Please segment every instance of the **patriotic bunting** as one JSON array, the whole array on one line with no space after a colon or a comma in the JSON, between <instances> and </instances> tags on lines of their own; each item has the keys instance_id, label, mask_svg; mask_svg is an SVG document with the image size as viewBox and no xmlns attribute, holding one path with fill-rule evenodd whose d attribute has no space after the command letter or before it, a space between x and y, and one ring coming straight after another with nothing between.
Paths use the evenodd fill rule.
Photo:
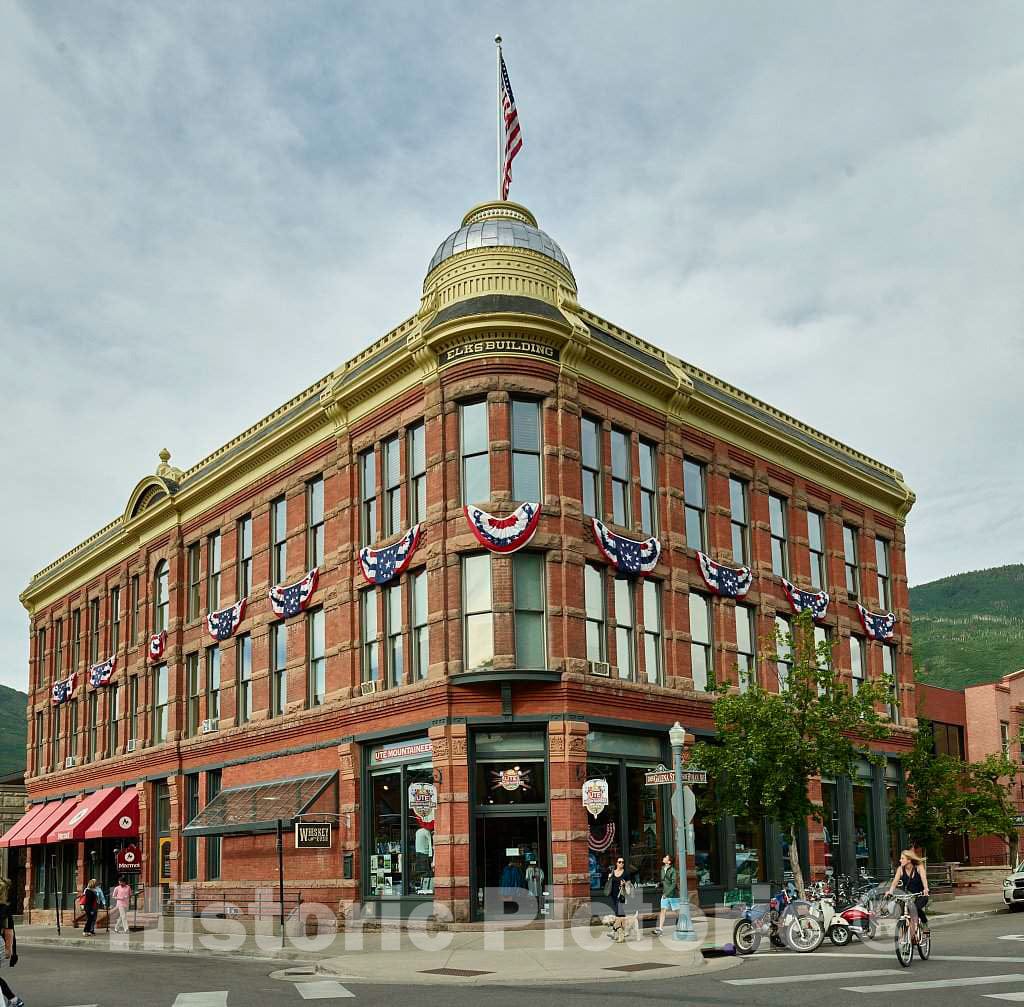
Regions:
<instances>
[{"instance_id":1,"label":"patriotic bunting","mask_svg":"<svg viewBox=\"0 0 1024 1007\"><path fill-rule=\"evenodd\" d=\"M405 533L400 540L389 546L380 549L362 548L359 553L359 562L365 579L372 584L382 585L399 575L406 569L423 536L423 524L416 524Z\"/></svg>"},{"instance_id":2,"label":"patriotic bunting","mask_svg":"<svg viewBox=\"0 0 1024 1007\"><path fill-rule=\"evenodd\" d=\"M316 589L319 573L317 568L313 568L302 581L285 587L277 586L271 589L269 593L272 609L276 615L287 618L294 616L305 608Z\"/></svg>"},{"instance_id":3,"label":"patriotic bunting","mask_svg":"<svg viewBox=\"0 0 1024 1007\"><path fill-rule=\"evenodd\" d=\"M90 667L89 672L89 683L92 688L96 689L107 685L110 681L113 675L116 664L116 654L104 662L96 664Z\"/></svg>"},{"instance_id":4,"label":"patriotic bunting","mask_svg":"<svg viewBox=\"0 0 1024 1007\"><path fill-rule=\"evenodd\" d=\"M51 695L53 705L60 705L67 701L73 694L76 682L77 674L71 674L65 681L54 683Z\"/></svg>"},{"instance_id":5,"label":"patriotic bunting","mask_svg":"<svg viewBox=\"0 0 1024 1007\"><path fill-rule=\"evenodd\" d=\"M614 844L616 833L616 827L614 822L609 822L603 827L603 831L596 836L593 831L588 832L588 848L593 851L598 852L606 852ZM595 824L591 822L591 831L595 828Z\"/></svg>"},{"instance_id":6,"label":"patriotic bunting","mask_svg":"<svg viewBox=\"0 0 1024 1007\"><path fill-rule=\"evenodd\" d=\"M784 588L794 611L799 614L806 610L811 610L814 621L820 621L825 617L830 600L828 592L823 590L813 593L801 590L784 578L781 578Z\"/></svg>"},{"instance_id":7,"label":"patriotic bunting","mask_svg":"<svg viewBox=\"0 0 1024 1007\"><path fill-rule=\"evenodd\" d=\"M471 530L478 541L489 550L505 554L512 553L524 547L531 540L537 529L541 514L540 503L524 503L506 517L496 517L476 507L464 506L464 512Z\"/></svg>"},{"instance_id":8,"label":"patriotic bunting","mask_svg":"<svg viewBox=\"0 0 1024 1007\"><path fill-rule=\"evenodd\" d=\"M697 555L700 573L710 589L723 597L742 598L747 594L752 584L753 576L751 569L745 566L734 568L717 563L704 553L698 550Z\"/></svg>"},{"instance_id":9,"label":"patriotic bunting","mask_svg":"<svg viewBox=\"0 0 1024 1007\"><path fill-rule=\"evenodd\" d=\"M599 549L609 563L621 574L632 576L645 576L654 570L660 556L662 546L655 536L641 542L620 536L612 532L597 518L592 518L592 527L594 536Z\"/></svg>"},{"instance_id":10,"label":"patriotic bunting","mask_svg":"<svg viewBox=\"0 0 1024 1007\"><path fill-rule=\"evenodd\" d=\"M893 638L896 619L895 614L891 612L884 614L872 613L859 604L857 604L858 613L868 637L874 640L889 640Z\"/></svg>"},{"instance_id":11,"label":"patriotic bunting","mask_svg":"<svg viewBox=\"0 0 1024 1007\"><path fill-rule=\"evenodd\" d=\"M208 634L217 641L222 641L231 637L244 617L247 602L247 598L243 598L234 605L219 611L208 614L207 619Z\"/></svg>"},{"instance_id":12,"label":"patriotic bunting","mask_svg":"<svg viewBox=\"0 0 1024 1007\"><path fill-rule=\"evenodd\" d=\"M166 649L168 631L164 630L150 637L148 655L151 662L159 661Z\"/></svg>"}]
</instances>

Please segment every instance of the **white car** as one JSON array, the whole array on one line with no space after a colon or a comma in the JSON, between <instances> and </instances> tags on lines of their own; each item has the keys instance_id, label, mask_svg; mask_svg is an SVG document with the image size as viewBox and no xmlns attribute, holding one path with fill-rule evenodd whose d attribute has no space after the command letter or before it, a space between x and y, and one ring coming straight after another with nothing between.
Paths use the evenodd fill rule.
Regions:
<instances>
[{"instance_id":1,"label":"white car","mask_svg":"<svg viewBox=\"0 0 1024 1007\"><path fill-rule=\"evenodd\" d=\"M1017 865L1012 873L1003 880L1003 901L1012 912L1024 905L1024 862Z\"/></svg>"}]
</instances>

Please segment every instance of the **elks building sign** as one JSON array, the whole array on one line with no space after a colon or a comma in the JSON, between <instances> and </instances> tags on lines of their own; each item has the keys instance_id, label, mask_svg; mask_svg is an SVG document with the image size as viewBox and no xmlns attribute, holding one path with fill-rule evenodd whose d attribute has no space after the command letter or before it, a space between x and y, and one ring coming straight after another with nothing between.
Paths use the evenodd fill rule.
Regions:
<instances>
[{"instance_id":1,"label":"elks building sign","mask_svg":"<svg viewBox=\"0 0 1024 1007\"><path fill-rule=\"evenodd\" d=\"M450 344L441 350L438 363L442 366L470 357L499 353L533 356L553 362L559 362L560 356L558 349L538 341L513 337L493 339L473 339Z\"/></svg>"}]
</instances>

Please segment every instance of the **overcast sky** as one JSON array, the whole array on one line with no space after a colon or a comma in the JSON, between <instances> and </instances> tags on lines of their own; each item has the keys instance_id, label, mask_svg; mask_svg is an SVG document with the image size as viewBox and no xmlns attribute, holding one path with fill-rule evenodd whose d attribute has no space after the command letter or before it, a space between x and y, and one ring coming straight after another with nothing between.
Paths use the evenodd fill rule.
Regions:
<instances>
[{"instance_id":1,"label":"overcast sky","mask_svg":"<svg viewBox=\"0 0 1024 1007\"><path fill-rule=\"evenodd\" d=\"M469 3L90 3L0 0L0 361L7 433L2 442L4 561L0 567L0 683L25 687L29 625L17 597L35 571L121 513L137 480L154 469L161 446L186 468L414 312L429 256L472 204L495 196L494 33L501 32L526 144L515 164L511 197L528 205L570 258L584 305L903 472L919 498L908 524L911 583L1022 559L1022 387L1024 278L1024 6L1012 3Z\"/></svg>"}]
</instances>

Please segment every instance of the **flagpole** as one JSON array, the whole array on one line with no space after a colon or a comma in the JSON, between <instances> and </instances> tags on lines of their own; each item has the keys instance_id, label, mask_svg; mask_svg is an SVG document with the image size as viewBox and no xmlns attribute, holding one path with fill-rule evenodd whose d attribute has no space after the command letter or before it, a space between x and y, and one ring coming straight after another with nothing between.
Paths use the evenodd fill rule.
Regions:
<instances>
[{"instance_id":1,"label":"flagpole","mask_svg":"<svg viewBox=\"0 0 1024 1007\"><path fill-rule=\"evenodd\" d=\"M502 199L503 160L502 141L502 131L503 120L502 111L501 51L502 38L499 34L493 37L496 45L497 119L497 199Z\"/></svg>"}]
</instances>

